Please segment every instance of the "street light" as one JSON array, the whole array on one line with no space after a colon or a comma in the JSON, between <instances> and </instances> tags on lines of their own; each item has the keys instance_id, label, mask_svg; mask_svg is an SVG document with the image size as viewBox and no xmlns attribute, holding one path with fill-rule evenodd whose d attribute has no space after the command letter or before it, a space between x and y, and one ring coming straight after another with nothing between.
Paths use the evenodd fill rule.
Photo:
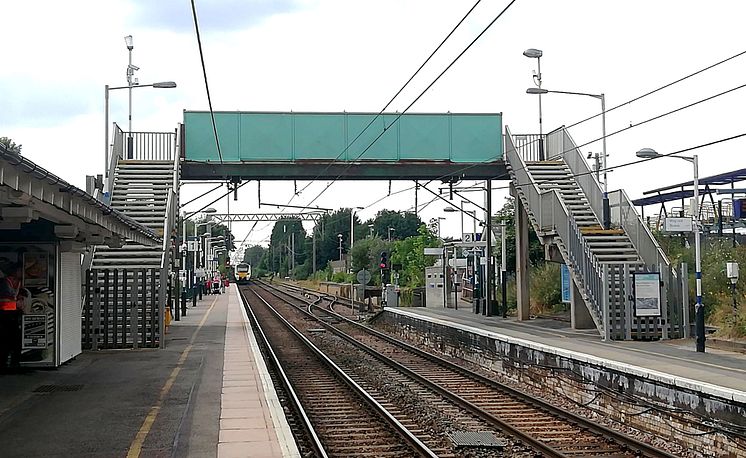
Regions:
<instances>
[{"instance_id":1,"label":"street light","mask_svg":"<svg viewBox=\"0 0 746 458\"><path fill-rule=\"evenodd\" d=\"M534 83L540 90L541 88L542 81L540 63L540 58L544 55L540 49L530 48L523 52L524 57L535 58L537 61L537 71L533 75ZM540 160L544 160L544 144L543 133L542 112L541 93L539 93L539 133L540 137L539 148Z\"/></svg>"},{"instance_id":2,"label":"street light","mask_svg":"<svg viewBox=\"0 0 746 458\"><path fill-rule=\"evenodd\" d=\"M128 89L129 94L128 113L128 127L130 142L128 145L128 158L131 157L132 149L131 139L132 125L132 89L138 87L169 88L173 88L177 87L176 83L172 81L167 81L148 84L140 85L134 76L134 72L140 68L132 64L133 39L131 35L124 37L126 46L129 54L129 59L126 74L128 86L113 87L105 86L105 176L108 177L108 172L109 162L108 157L109 141L108 137L109 111L109 91L117 89Z\"/></svg>"},{"instance_id":3,"label":"street light","mask_svg":"<svg viewBox=\"0 0 746 458\"><path fill-rule=\"evenodd\" d=\"M396 230L392 227L388 227L388 242L391 242L391 232Z\"/></svg>"},{"instance_id":4,"label":"street light","mask_svg":"<svg viewBox=\"0 0 746 458\"><path fill-rule=\"evenodd\" d=\"M352 249L354 244L354 220L355 210L361 210L365 208L363 207L352 207L351 209L350 230L351 228L350 243L350 254L352 253ZM350 270L352 269L352 265L350 262Z\"/></svg>"},{"instance_id":5,"label":"street light","mask_svg":"<svg viewBox=\"0 0 746 458\"><path fill-rule=\"evenodd\" d=\"M602 221L604 229L609 229L610 225L610 216L608 196L607 171L606 129L605 93L595 94L579 92L547 90L539 87L537 88L529 88L525 91L528 94L540 95L550 93L577 95L592 97L601 100L602 118L602 150L603 188L603 209Z\"/></svg>"},{"instance_id":6,"label":"street light","mask_svg":"<svg viewBox=\"0 0 746 458\"><path fill-rule=\"evenodd\" d=\"M661 157L670 157L684 160L693 164L693 168L694 178L693 177L694 217L695 263L696 298L695 315L696 352L705 352L704 307L702 303L701 256L699 217L699 204L698 155L693 155L692 157L680 156L664 156L650 148L644 148L636 152L636 156L645 159L653 159Z\"/></svg>"},{"instance_id":7,"label":"street light","mask_svg":"<svg viewBox=\"0 0 746 458\"><path fill-rule=\"evenodd\" d=\"M369 235L371 238L373 237L374 225L375 224L368 224L369 231Z\"/></svg>"},{"instance_id":8,"label":"street light","mask_svg":"<svg viewBox=\"0 0 746 458\"><path fill-rule=\"evenodd\" d=\"M339 261L342 261L342 242L343 236L340 232L340 234L338 234L339 245L338 250L339 248Z\"/></svg>"}]
</instances>

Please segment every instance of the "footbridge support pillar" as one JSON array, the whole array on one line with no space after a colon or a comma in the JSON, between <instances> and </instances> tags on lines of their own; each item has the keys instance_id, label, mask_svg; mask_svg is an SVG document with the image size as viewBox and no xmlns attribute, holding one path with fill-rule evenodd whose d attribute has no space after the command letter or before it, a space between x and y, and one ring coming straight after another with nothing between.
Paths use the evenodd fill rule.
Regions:
<instances>
[{"instance_id":1,"label":"footbridge support pillar","mask_svg":"<svg viewBox=\"0 0 746 458\"><path fill-rule=\"evenodd\" d=\"M530 319L529 275L528 277L529 252L529 224L528 215L513 185L511 183L511 193L514 197L515 207L514 215L515 222L516 244L516 286L517 308L517 319L520 321Z\"/></svg>"}]
</instances>

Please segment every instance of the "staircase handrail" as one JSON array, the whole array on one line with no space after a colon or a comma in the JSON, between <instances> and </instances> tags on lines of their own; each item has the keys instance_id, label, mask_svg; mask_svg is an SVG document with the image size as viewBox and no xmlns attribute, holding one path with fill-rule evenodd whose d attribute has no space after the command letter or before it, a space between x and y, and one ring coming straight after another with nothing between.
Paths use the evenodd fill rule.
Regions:
<instances>
[{"instance_id":1,"label":"staircase handrail","mask_svg":"<svg viewBox=\"0 0 746 458\"><path fill-rule=\"evenodd\" d=\"M170 248L171 248L171 238L174 221L174 216L175 194L173 190L169 190L167 201L165 218L163 228L161 263L160 265L161 269L168 268Z\"/></svg>"},{"instance_id":2,"label":"staircase handrail","mask_svg":"<svg viewBox=\"0 0 746 458\"><path fill-rule=\"evenodd\" d=\"M626 234L637 251L639 256L645 265L657 271L661 265L670 267L671 263L655 237L637 212L631 200L623 189L620 189L609 193L612 221L615 221Z\"/></svg>"},{"instance_id":3,"label":"staircase handrail","mask_svg":"<svg viewBox=\"0 0 746 458\"><path fill-rule=\"evenodd\" d=\"M547 158L550 160L554 158L562 158L570 170L574 179L580 187L589 203L592 210L596 217L601 222L603 214L603 192L595 173L591 170L581 152L565 127L563 126L547 134Z\"/></svg>"},{"instance_id":4,"label":"staircase handrail","mask_svg":"<svg viewBox=\"0 0 746 458\"><path fill-rule=\"evenodd\" d=\"M112 138L113 142L112 143L109 157L108 172L107 179L106 177L104 190L105 196L108 196L108 204L111 200L115 177L116 170L119 160L123 158L124 150L124 131L115 123L113 123L112 131L113 133Z\"/></svg>"},{"instance_id":5,"label":"staircase handrail","mask_svg":"<svg viewBox=\"0 0 746 458\"><path fill-rule=\"evenodd\" d=\"M661 263L670 267L670 262L655 238L643 221L624 190L609 192L612 225L624 230L644 264L657 270ZM583 156L564 126L547 134L548 152L547 157L562 157L579 185L599 221L603 213L603 193L594 172L589 167ZM613 194L617 195L615 199L611 199Z\"/></svg>"}]
</instances>

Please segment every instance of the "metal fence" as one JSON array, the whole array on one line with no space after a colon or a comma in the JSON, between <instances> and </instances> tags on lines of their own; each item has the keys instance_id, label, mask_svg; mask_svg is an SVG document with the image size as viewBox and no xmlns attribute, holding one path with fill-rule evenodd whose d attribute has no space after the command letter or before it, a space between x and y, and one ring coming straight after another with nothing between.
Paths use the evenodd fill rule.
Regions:
<instances>
[{"instance_id":1,"label":"metal fence","mask_svg":"<svg viewBox=\"0 0 746 458\"><path fill-rule=\"evenodd\" d=\"M82 345L84 349L94 350L122 348L158 348L161 341L161 328L162 314L160 304L159 280L162 269L138 269L134 270L116 269L87 270L85 276L82 327Z\"/></svg>"},{"instance_id":2,"label":"metal fence","mask_svg":"<svg viewBox=\"0 0 746 458\"><path fill-rule=\"evenodd\" d=\"M125 159L144 160L173 160L175 155L175 149L176 134L173 132L124 132L125 140Z\"/></svg>"}]
</instances>

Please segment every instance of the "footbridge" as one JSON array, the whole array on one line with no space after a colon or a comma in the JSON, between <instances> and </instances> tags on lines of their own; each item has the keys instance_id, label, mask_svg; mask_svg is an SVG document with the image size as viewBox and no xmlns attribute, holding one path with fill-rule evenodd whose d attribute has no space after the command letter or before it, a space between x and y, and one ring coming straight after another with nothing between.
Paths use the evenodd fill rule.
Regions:
<instances>
[{"instance_id":1,"label":"footbridge","mask_svg":"<svg viewBox=\"0 0 746 458\"><path fill-rule=\"evenodd\" d=\"M609 192L612 225L608 229L601 224L603 194L598 181L565 127L545 135L514 135L503 125L501 113L442 113L410 114L275 112L218 112L184 111L184 121L175 133L164 133L166 149L142 134L116 131L106 192L113 206L165 235L176 233L177 223L161 228L178 207L178 190L182 182L208 180L232 182L235 190L239 182L249 180L437 180L453 184L460 180L485 180L489 190L493 179L510 181L516 201L516 230L518 319L529 319L528 270L528 230L532 227L545 247L546 259L567 265L571 280L571 312L574 328L595 328L604 339L650 339L687 337L689 328L686 266L676 266L667 258L623 190ZM92 268L139 268L162 265L164 259L178 259L178 255L166 256L163 249L147 249L136 244L118 249L96 249ZM215 214L216 221L276 221L282 214ZM635 282L652 278L662 285L652 296L637 300ZM505 280L505 272L496 276L493 263L486 263L481 281L492 297L495 276ZM474 313L495 314L497 300L485 297L475 303ZM320 214L305 213L294 215L299 219L316 221ZM487 193L486 212L492 216L491 193ZM492 243L487 243L485 258L492 259ZM487 218L486 233L492 233L493 217ZM125 155L124 143L134 144Z\"/></svg>"},{"instance_id":2,"label":"footbridge","mask_svg":"<svg viewBox=\"0 0 746 458\"><path fill-rule=\"evenodd\" d=\"M249 180L309 180L332 177L345 180L440 180L508 178L503 158L502 114L498 113L446 113L408 114L280 112L214 112L214 120L209 112L185 111L181 147L183 180L228 179Z\"/></svg>"}]
</instances>

